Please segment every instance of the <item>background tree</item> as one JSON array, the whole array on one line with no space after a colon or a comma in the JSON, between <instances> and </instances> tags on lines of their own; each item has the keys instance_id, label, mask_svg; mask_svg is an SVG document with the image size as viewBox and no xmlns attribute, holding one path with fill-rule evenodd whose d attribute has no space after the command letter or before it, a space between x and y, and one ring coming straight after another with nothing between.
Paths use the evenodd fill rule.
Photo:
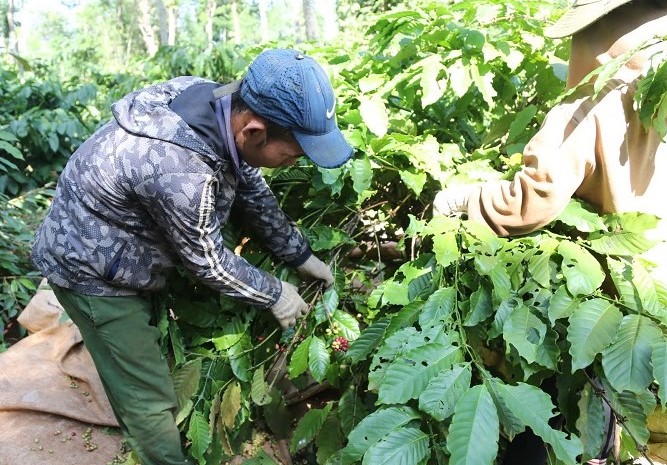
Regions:
<instances>
[{"instance_id":1,"label":"background tree","mask_svg":"<svg viewBox=\"0 0 667 465\"><path fill-rule=\"evenodd\" d=\"M159 22L160 40L161 45L173 46L176 42L178 4L178 0L156 0L157 9Z\"/></svg>"},{"instance_id":2,"label":"background tree","mask_svg":"<svg viewBox=\"0 0 667 465\"><path fill-rule=\"evenodd\" d=\"M0 12L2 15L2 20L0 23L0 31L2 34L4 46L5 49L17 55L20 53L19 46L19 38L17 32L17 23L15 17L16 11L20 8L21 4L20 0L2 0L0 3Z\"/></svg>"},{"instance_id":3,"label":"background tree","mask_svg":"<svg viewBox=\"0 0 667 465\"><path fill-rule=\"evenodd\" d=\"M306 40L313 41L319 38L319 31L317 25L317 21L315 4L315 0L302 0L302 8L304 20L305 34Z\"/></svg>"},{"instance_id":4,"label":"background tree","mask_svg":"<svg viewBox=\"0 0 667 465\"><path fill-rule=\"evenodd\" d=\"M137 15L138 23L147 52L149 56L155 55L159 47L159 41L156 36L153 21L154 15L152 2L149 0L138 0L139 15Z\"/></svg>"}]
</instances>

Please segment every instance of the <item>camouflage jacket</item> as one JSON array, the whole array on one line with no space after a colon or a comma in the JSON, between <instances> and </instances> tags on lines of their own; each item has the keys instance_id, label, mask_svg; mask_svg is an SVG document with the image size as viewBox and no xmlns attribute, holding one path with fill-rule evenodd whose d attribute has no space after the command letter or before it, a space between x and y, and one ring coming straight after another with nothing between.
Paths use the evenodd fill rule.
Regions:
<instances>
[{"instance_id":1,"label":"camouflage jacket","mask_svg":"<svg viewBox=\"0 0 667 465\"><path fill-rule=\"evenodd\" d=\"M243 220L276 257L287 262L301 263L310 253L307 242L297 228L282 211L259 170L241 163L242 180L238 178L228 157L216 154L168 105L182 90L203 79L188 77L181 77L131 93L112 106L114 119L102 127L72 155L58 181L55 197L44 221L37 231L32 257L36 266L51 283L88 295L110 296L131 295L164 287L166 271L180 264L206 284L228 295L259 306L271 306L279 297L281 286L279 279L255 267L223 246L222 227L226 224L233 204L239 207Z\"/></svg>"}]
</instances>

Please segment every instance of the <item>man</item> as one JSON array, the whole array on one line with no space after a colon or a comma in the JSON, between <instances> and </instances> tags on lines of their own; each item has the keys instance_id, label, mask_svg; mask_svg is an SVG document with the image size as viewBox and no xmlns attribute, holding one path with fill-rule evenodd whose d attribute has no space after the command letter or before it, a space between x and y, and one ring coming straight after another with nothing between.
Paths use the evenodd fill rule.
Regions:
<instances>
[{"instance_id":1,"label":"man","mask_svg":"<svg viewBox=\"0 0 667 465\"><path fill-rule=\"evenodd\" d=\"M275 256L296 268L302 277L322 280L328 286L334 281L330 268L314 256L295 224L283 213L260 172L259 167L290 166L303 154L325 169L344 164L353 153L335 122L335 97L326 73L313 59L293 50L268 50L256 57L242 81L224 86L198 78L179 78L132 93L111 106L114 118L91 137L72 155L58 182L53 202L42 225L38 229L32 255L34 263L49 281L61 304L79 329L93 359L121 429L143 465L169 465L186 463L174 417L177 404L166 361L161 358L158 330L152 325L151 293L164 287L166 271L181 264L201 281L227 295L269 310L284 329L309 310L296 287L256 268L223 246L222 230L233 206L239 209L245 222Z\"/></svg>"},{"instance_id":2,"label":"man","mask_svg":"<svg viewBox=\"0 0 667 465\"><path fill-rule=\"evenodd\" d=\"M434 214L467 213L469 218L486 224L498 234L505 236L528 233L548 224L562 212L573 196L589 202L602 213L639 211L667 218L667 205L664 201L664 183L667 178L667 145L653 129L645 130L633 105L633 98L638 79L657 50L664 50L664 42L638 52L616 73L597 97L592 96L592 83L583 82L585 77L600 66L657 37L663 37L667 28L667 2L659 0L578 0L545 34L552 37L572 37L570 52L567 88L582 86L575 94L549 111L541 128L524 149L524 167L509 181L486 182L474 185L453 186L438 193L434 201ZM505 463L545 463L546 456L543 448L530 459L508 459ZM664 255L656 248L653 255L663 262L655 276L666 276ZM599 461L604 464L610 448L606 447L601 453ZM663 239L667 236L664 225L661 230Z\"/></svg>"}]
</instances>

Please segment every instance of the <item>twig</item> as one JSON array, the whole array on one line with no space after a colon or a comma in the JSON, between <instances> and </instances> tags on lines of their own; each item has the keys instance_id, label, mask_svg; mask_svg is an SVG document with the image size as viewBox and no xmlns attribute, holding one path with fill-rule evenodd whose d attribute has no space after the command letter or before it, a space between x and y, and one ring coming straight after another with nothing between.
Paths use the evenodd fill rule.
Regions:
<instances>
[{"instance_id":1,"label":"twig","mask_svg":"<svg viewBox=\"0 0 667 465\"><path fill-rule=\"evenodd\" d=\"M609 400L605 395L605 390L603 387L599 387L595 380L584 370L584 373L588 381L591 385L596 395L598 395L609 407L614 418L625 427L626 421L625 417L618 414L614 409ZM625 430L634 442L637 449L642 455L651 465L655 465L646 452L648 449L646 445L640 443L631 430L632 429L626 427Z\"/></svg>"},{"instance_id":2,"label":"twig","mask_svg":"<svg viewBox=\"0 0 667 465\"><path fill-rule=\"evenodd\" d=\"M282 370L275 367L287 357L298 340L300 335L306 324L307 317L315 306L315 302L320 298L322 294L323 284L320 283L316 292L310 303L308 305L308 312L300 321L290 342L280 356L275 359L268 372L270 373L275 370L273 379L269 383L269 392L273 388Z\"/></svg>"}]
</instances>

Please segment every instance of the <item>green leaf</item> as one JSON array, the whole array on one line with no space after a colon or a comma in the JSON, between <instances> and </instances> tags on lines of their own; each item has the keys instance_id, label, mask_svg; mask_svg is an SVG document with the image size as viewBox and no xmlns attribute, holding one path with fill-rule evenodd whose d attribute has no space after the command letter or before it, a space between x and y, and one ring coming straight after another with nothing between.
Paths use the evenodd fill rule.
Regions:
<instances>
[{"instance_id":1,"label":"green leaf","mask_svg":"<svg viewBox=\"0 0 667 465\"><path fill-rule=\"evenodd\" d=\"M438 421L442 421L451 416L458 401L465 392L469 389L472 376L472 371L469 364L462 364L454 366L451 370L442 372L430 380L426 388L419 397L419 406L420 410L430 415Z\"/></svg>"},{"instance_id":2,"label":"green leaf","mask_svg":"<svg viewBox=\"0 0 667 465\"><path fill-rule=\"evenodd\" d=\"M4 141L0 140L0 150L2 150L6 152L14 158L20 160L24 160L24 158L21 152L16 148L10 144Z\"/></svg>"},{"instance_id":3,"label":"green leaf","mask_svg":"<svg viewBox=\"0 0 667 465\"><path fill-rule=\"evenodd\" d=\"M332 407L332 403L328 403L323 409L310 409L298 422L293 433L290 448L290 452L294 453L306 447L317 435L327 419Z\"/></svg>"},{"instance_id":4,"label":"green leaf","mask_svg":"<svg viewBox=\"0 0 667 465\"><path fill-rule=\"evenodd\" d=\"M536 387L522 383L515 386L505 385L498 385L497 390L506 405L516 416L521 422L532 429L534 433L540 437L551 446L558 459L570 465L577 464L577 456L582 453L583 449L580 439L573 435L568 439L564 432L552 429L548 422L554 415L553 411L554 407L548 394Z\"/></svg>"},{"instance_id":5,"label":"green leaf","mask_svg":"<svg viewBox=\"0 0 667 465\"><path fill-rule=\"evenodd\" d=\"M238 317L234 317L222 327L222 335L212 338L211 340L218 351L225 351L237 344L239 344L248 328L246 324ZM205 313L201 309L198 313ZM214 324L211 321L209 325Z\"/></svg>"},{"instance_id":6,"label":"green leaf","mask_svg":"<svg viewBox=\"0 0 667 465\"><path fill-rule=\"evenodd\" d=\"M637 92L635 94L634 99L637 103L639 116L642 123L647 130L653 126L663 140L667 134L667 127L664 120L667 113L667 62L663 59L661 63L657 66L651 67L645 77L639 80Z\"/></svg>"},{"instance_id":7,"label":"green leaf","mask_svg":"<svg viewBox=\"0 0 667 465\"><path fill-rule=\"evenodd\" d=\"M344 337L349 341L354 341L359 337L360 333L359 323L353 316L346 312L341 310L336 310L333 315L332 318L333 321L338 323L339 325L340 336Z\"/></svg>"},{"instance_id":8,"label":"green leaf","mask_svg":"<svg viewBox=\"0 0 667 465\"><path fill-rule=\"evenodd\" d=\"M575 296L582 295L589 295L599 288L604 280L604 274L598 261L585 249L577 244L567 241L562 241L558 248L558 252L563 258L562 269L567 281L567 287L571 294Z\"/></svg>"},{"instance_id":9,"label":"green leaf","mask_svg":"<svg viewBox=\"0 0 667 465\"><path fill-rule=\"evenodd\" d=\"M579 300L572 297L569 293L566 286L562 284L553 295L549 303L548 316L551 323L555 324L556 320L562 318L569 318L574 312L580 304Z\"/></svg>"},{"instance_id":10,"label":"green leaf","mask_svg":"<svg viewBox=\"0 0 667 465\"><path fill-rule=\"evenodd\" d=\"M230 430L234 428L236 421L236 417L241 408L241 388L238 382L234 381L226 388L221 399L220 414L220 420L223 426L228 430Z\"/></svg>"},{"instance_id":11,"label":"green leaf","mask_svg":"<svg viewBox=\"0 0 667 465\"><path fill-rule=\"evenodd\" d=\"M185 348L183 338L179 327L175 320L169 318L168 325L169 335L176 365L181 365L186 363Z\"/></svg>"},{"instance_id":12,"label":"green leaf","mask_svg":"<svg viewBox=\"0 0 667 465\"><path fill-rule=\"evenodd\" d=\"M179 408L177 419L184 420L187 416L192 406L191 397L196 393L199 383L201 375L202 359L197 357L173 372L172 378Z\"/></svg>"},{"instance_id":13,"label":"green leaf","mask_svg":"<svg viewBox=\"0 0 667 465\"><path fill-rule=\"evenodd\" d=\"M335 453L340 452L343 446L344 438L341 429L341 424L339 419L335 414L328 416L315 440L317 460L317 464L325 464Z\"/></svg>"},{"instance_id":14,"label":"green leaf","mask_svg":"<svg viewBox=\"0 0 667 465\"><path fill-rule=\"evenodd\" d=\"M253 347L250 337L246 332L237 343L226 350L229 357L231 367L234 374L240 381L251 382L251 367L250 352L252 351Z\"/></svg>"},{"instance_id":15,"label":"green leaf","mask_svg":"<svg viewBox=\"0 0 667 465\"><path fill-rule=\"evenodd\" d=\"M342 394L338 402L338 408L336 412L339 419L343 434L346 436L353 430L368 413L365 404L356 385L350 385Z\"/></svg>"},{"instance_id":16,"label":"green leaf","mask_svg":"<svg viewBox=\"0 0 667 465\"><path fill-rule=\"evenodd\" d=\"M456 290L451 287L439 289L432 294L424 305L421 313L419 316L419 323L421 327L427 327L434 324L439 321L444 321L452 314L456 301Z\"/></svg>"},{"instance_id":17,"label":"green leaf","mask_svg":"<svg viewBox=\"0 0 667 465\"><path fill-rule=\"evenodd\" d=\"M654 341L652 345L652 359L654 380L659 384L658 396L660 400L660 403L663 408L667 405L667 342L663 337Z\"/></svg>"},{"instance_id":18,"label":"green leaf","mask_svg":"<svg viewBox=\"0 0 667 465\"><path fill-rule=\"evenodd\" d=\"M442 97L446 90L446 80L442 79L438 79L440 73L444 68L439 54L433 54L419 61L414 65L422 69L420 80L420 84L422 91L421 105L423 109L436 102Z\"/></svg>"},{"instance_id":19,"label":"green leaf","mask_svg":"<svg viewBox=\"0 0 667 465\"><path fill-rule=\"evenodd\" d=\"M416 197L420 195L427 180L427 175L423 172L412 173L414 172L407 170L399 170L399 174L404 184L415 193Z\"/></svg>"},{"instance_id":20,"label":"green leaf","mask_svg":"<svg viewBox=\"0 0 667 465\"><path fill-rule=\"evenodd\" d=\"M316 303L315 312L316 321L318 325L329 320L337 309L339 304L339 295L335 288L331 287L324 292L321 299Z\"/></svg>"},{"instance_id":21,"label":"green leaf","mask_svg":"<svg viewBox=\"0 0 667 465\"><path fill-rule=\"evenodd\" d=\"M386 331L386 335L390 335L401 329L408 327L415 323L418 320L425 303L418 301L410 303L402 308L399 312L393 315Z\"/></svg>"},{"instance_id":22,"label":"green leaf","mask_svg":"<svg viewBox=\"0 0 667 465\"><path fill-rule=\"evenodd\" d=\"M217 327L216 322L219 315L219 304L212 299L207 301L194 301L183 295L174 297L174 305L180 322L186 322L191 325L201 328L206 328ZM242 322L238 318L234 318L229 323L229 328L225 328L225 335L213 338L212 341L218 350L222 351L237 341L244 329Z\"/></svg>"},{"instance_id":23,"label":"green leaf","mask_svg":"<svg viewBox=\"0 0 667 465\"><path fill-rule=\"evenodd\" d=\"M457 97L463 97L466 93L472 84L472 79L468 67L463 64L462 60L458 60L447 67L447 72L449 76L448 83Z\"/></svg>"},{"instance_id":24,"label":"green leaf","mask_svg":"<svg viewBox=\"0 0 667 465\"><path fill-rule=\"evenodd\" d=\"M370 354L380 343L384 337L390 320L386 318L382 318L375 321L369 326L361 332L360 336L350 345L346 355L354 365L366 359Z\"/></svg>"},{"instance_id":25,"label":"green leaf","mask_svg":"<svg viewBox=\"0 0 667 465\"><path fill-rule=\"evenodd\" d=\"M352 161L350 167L350 175L353 181L353 188L356 193L361 193L370 188L371 183L373 176L373 171L370 160L366 157L357 158Z\"/></svg>"},{"instance_id":26,"label":"green leaf","mask_svg":"<svg viewBox=\"0 0 667 465\"><path fill-rule=\"evenodd\" d=\"M437 235L433 237L433 251L435 254L437 262L442 266L446 267L455 262L459 258L460 254L459 246L458 246L456 234L452 233L448 234Z\"/></svg>"},{"instance_id":27,"label":"green leaf","mask_svg":"<svg viewBox=\"0 0 667 465\"><path fill-rule=\"evenodd\" d=\"M656 242L649 239L641 232L635 232L626 230L603 233L598 237L589 241L591 249L602 255L621 256L631 256L636 254L640 254L650 249Z\"/></svg>"},{"instance_id":28,"label":"green leaf","mask_svg":"<svg viewBox=\"0 0 667 465\"><path fill-rule=\"evenodd\" d=\"M325 342L321 339L317 337L312 338L309 348L309 368L312 375L316 381L321 382L325 379L330 363L330 356L326 348Z\"/></svg>"},{"instance_id":29,"label":"green leaf","mask_svg":"<svg viewBox=\"0 0 667 465\"><path fill-rule=\"evenodd\" d=\"M471 311L467 314L463 326L473 327L484 321L493 314L494 309L491 295L487 287L481 285L478 289L471 294L470 301Z\"/></svg>"},{"instance_id":30,"label":"green leaf","mask_svg":"<svg viewBox=\"0 0 667 465\"><path fill-rule=\"evenodd\" d=\"M601 217L596 213L584 208L582 202L577 199L571 199L564 211L558 216L557 220L574 227L578 230L583 232L604 231L606 227Z\"/></svg>"},{"instance_id":31,"label":"green leaf","mask_svg":"<svg viewBox=\"0 0 667 465\"><path fill-rule=\"evenodd\" d=\"M204 458L204 454L208 448L212 440L208 423L206 419L202 413L198 411L194 411L190 417L189 426L186 436L190 440L191 444L189 451L200 463L205 462Z\"/></svg>"},{"instance_id":32,"label":"green leaf","mask_svg":"<svg viewBox=\"0 0 667 465\"><path fill-rule=\"evenodd\" d=\"M317 225L304 231L308 238L312 250L315 252L322 250L330 250L340 245L351 242L350 237L342 231L318 223Z\"/></svg>"},{"instance_id":33,"label":"green leaf","mask_svg":"<svg viewBox=\"0 0 667 465\"><path fill-rule=\"evenodd\" d=\"M310 346L313 336L309 336L301 342L292 353L288 367L289 378L294 379L307 371Z\"/></svg>"},{"instance_id":34,"label":"green leaf","mask_svg":"<svg viewBox=\"0 0 667 465\"><path fill-rule=\"evenodd\" d=\"M632 284L635 290L636 295L643 309L663 323L667 323L667 313L665 307L659 302L657 286L650 274L639 261L636 259L632 261Z\"/></svg>"},{"instance_id":35,"label":"green leaf","mask_svg":"<svg viewBox=\"0 0 667 465\"><path fill-rule=\"evenodd\" d=\"M20 171L19 167L15 164L2 157L0 157L0 170L8 173L8 169L12 171Z\"/></svg>"},{"instance_id":36,"label":"green leaf","mask_svg":"<svg viewBox=\"0 0 667 465\"><path fill-rule=\"evenodd\" d=\"M426 434L418 429L410 427L404 427L404 428L392 431L378 442L370 447L364 456L362 465L416 465L421 463L421 461L430 455L429 438Z\"/></svg>"},{"instance_id":37,"label":"green leaf","mask_svg":"<svg viewBox=\"0 0 667 465\"><path fill-rule=\"evenodd\" d=\"M503 329L503 339L509 344L516 348L520 356L530 363L536 362L538 349L544 341L546 333L546 324L533 314L527 306L520 303L511 313L505 322Z\"/></svg>"},{"instance_id":38,"label":"green leaf","mask_svg":"<svg viewBox=\"0 0 667 465\"><path fill-rule=\"evenodd\" d=\"M534 105L528 105L518 112L515 117L513 122L511 124L506 143L506 145L512 144L525 134L527 126L531 123L537 111L537 107Z\"/></svg>"},{"instance_id":39,"label":"green leaf","mask_svg":"<svg viewBox=\"0 0 667 465\"><path fill-rule=\"evenodd\" d=\"M525 430L525 426L505 403L499 390L504 384L496 378L485 380L485 385L491 395L497 410L502 426L508 437L511 440L518 434Z\"/></svg>"},{"instance_id":40,"label":"green leaf","mask_svg":"<svg viewBox=\"0 0 667 465\"><path fill-rule=\"evenodd\" d=\"M539 245L534 255L529 259L528 266L528 270L532 279L545 288L550 288L551 270L550 263L552 256L558 245L558 240L546 238L540 241Z\"/></svg>"},{"instance_id":41,"label":"green leaf","mask_svg":"<svg viewBox=\"0 0 667 465\"><path fill-rule=\"evenodd\" d=\"M387 79L386 75L382 74L369 74L360 78L358 82L360 91L363 93L371 92L376 89L380 87L385 83Z\"/></svg>"},{"instance_id":42,"label":"green leaf","mask_svg":"<svg viewBox=\"0 0 667 465\"><path fill-rule=\"evenodd\" d=\"M473 65L469 68L472 79L483 98L490 108L495 108L495 97L497 93L493 87L493 81L494 77L492 72L488 71L482 74L482 67Z\"/></svg>"},{"instance_id":43,"label":"green leaf","mask_svg":"<svg viewBox=\"0 0 667 465\"><path fill-rule=\"evenodd\" d=\"M581 304L569 319L567 339L570 343L569 351L572 357L572 372L578 369L582 369L590 365L598 354L613 341L623 316L620 310L612 303L602 299L592 299Z\"/></svg>"},{"instance_id":44,"label":"green leaf","mask_svg":"<svg viewBox=\"0 0 667 465\"><path fill-rule=\"evenodd\" d=\"M652 344L662 336L660 329L648 318L637 315L627 315L622 320L615 341L602 352L602 366L607 379L616 391L620 392L625 390L638 391L645 389L653 380L653 372L651 364Z\"/></svg>"},{"instance_id":45,"label":"green leaf","mask_svg":"<svg viewBox=\"0 0 667 465\"><path fill-rule=\"evenodd\" d=\"M410 303L409 294L409 283L397 282L392 279L384 281L384 284L383 302L387 304L402 305L406 305Z\"/></svg>"},{"instance_id":46,"label":"green leaf","mask_svg":"<svg viewBox=\"0 0 667 465\"><path fill-rule=\"evenodd\" d=\"M460 348L452 345L448 346L440 343L432 343L411 350L392 362L387 369L382 383L379 387L378 396L378 402L386 404L402 403L419 397L428 384L431 378L442 370L449 368L455 363L460 362L463 358Z\"/></svg>"},{"instance_id":47,"label":"green leaf","mask_svg":"<svg viewBox=\"0 0 667 465\"><path fill-rule=\"evenodd\" d=\"M398 331L386 339L373 358L368 377L368 390L377 390L383 382L388 368L390 364L402 357L407 353L420 347L435 343L439 344L448 345L452 344L451 338L447 335L439 327L432 327L419 331L410 326Z\"/></svg>"},{"instance_id":48,"label":"green leaf","mask_svg":"<svg viewBox=\"0 0 667 465\"><path fill-rule=\"evenodd\" d=\"M610 275L622 303L629 308L637 312L641 311L642 303L636 291L636 287L632 285L633 275L631 262L626 258L615 259L607 256L607 263Z\"/></svg>"},{"instance_id":49,"label":"green leaf","mask_svg":"<svg viewBox=\"0 0 667 465\"><path fill-rule=\"evenodd\" d=\"M580 434L584 450L584 460L596 458L602 448L603 444L605 429L606 428L603 401L601 397L595 394L590 384L587 383L579 396L578 407L580 412L579 417L576 421L576 427Z\"/></svg>"},{"instance_id":50,"label":"green leaf","mask_svg":"<svg viewBox=\"0 0 667 465\"><path fill-rule=\"evenodd\" d=\"M348 436L348 443L343 450L343 464L349 464L358 460L365 454L367 450L381 439L393 431L402 429L406 424L412 420L420 418L419 414L408 406L401 406L377 410L365 418L352 430Z\"/></svg>"},{"instance_id":51,"label":"green leaf","mask_svg":"<svg viewBox=\"0 0 667 465\"><path fill-rule=\"evenodd\" d=\"M647 412L653 412L655 404L655 398L654 394L647 390L639 392L624 391L620 393L615 392L609 385L603 382L605 395L610 401L611 407L618 416L624 419L623 427L629 431L639 442L639 444L646 444L650 437L650 433L647 427Z\"/></svg>"},{"instance_id":52,"label":"green leaf","mask_svg":"<svg viewBox=\"0 0 667 465\"><path fill-rule=\"evenodd\" d=\"M477 385L470 389L461 397L456 405L447 440L447 447L451 454L449 465L489 465L493 464L498 452L499 424L499 419L497 411L490 394L484 385Z\"/></svg>"},{"instance_id":53,"label":"green leaf","mask_svg":"<svg viewBox=\"0 0 667 465\"><path fill-rule=\"evenodd\" d=\"M265 381L264 370L264 366L262 365L252 373L253 375L251 387L251 398L256 405L260 406L269 404L272 400L269 390L269 384Z\"/></svg>"},{"instance_id":54,"label":"green leaf","mask_svg":"<svg viewBox=\"0 0 667 465\"><path fill-rule=\"evenodd\" d=\"M332 316L337 309L339 304L339 297L338 293L334 287L328 289L323 293L322 298L322 303L326 312L326 316L328 317Z\"/></svg>"},{"instance_id":55,"label":"green leaf","mask_svg":"<svg viewBox=\"0 0 667 465\"><path fill-rule=\"evenodd\" d=\"M47 137L47 141L52 152L57 152L58 149L60 144L57 133L55 132L49 132Z\"/></svg>"},{"instance_id":56,"label":"green leaf","mask_svg":"<svg viewBox=\"0 0 667 465\"><path fill-rule=\"evenodd\" d=\"M0 140L10 141L11 142L15 142L18 140L15 135L11 133L6 131L0 130Z\"/></svg>"},{"instance_id":57,"label":"green leaf","mask_svg":"<svg viewBox=\"0 0 667 465\"><path fill-rule=\"evenodd\" d=\"M364 123L373 134L378 137L382 137L387 133L389 125L389 120L384 101L377 97L372 97L360 96L360 102L359 109Z\"/></svg>"}]
</instances>

